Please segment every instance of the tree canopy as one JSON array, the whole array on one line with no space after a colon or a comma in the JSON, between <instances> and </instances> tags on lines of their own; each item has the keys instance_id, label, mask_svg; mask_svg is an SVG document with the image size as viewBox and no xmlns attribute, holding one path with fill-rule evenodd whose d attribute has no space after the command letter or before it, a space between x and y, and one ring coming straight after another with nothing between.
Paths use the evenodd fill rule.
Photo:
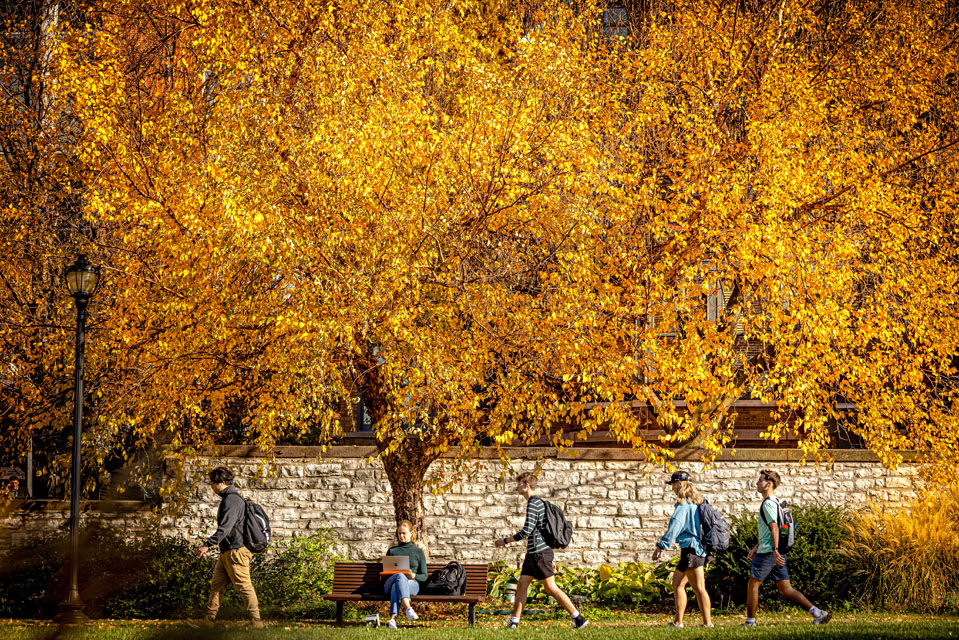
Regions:
<instances>
[{"instance_id":1,"label":"tree canopy","mask_svg":"<svg viewBox=\"0 0 959 640\"><path fill-rule=\"evenodd\" d=\"M731 442L736 398L760 398L778 406L771 439L795 429L805 453L816 458L827 444L829 423L844 420L887 465L914 449L942 468L956 463L957 241L957 10L944 2L672 2L619 9L585 3L289 1L223 4L110 0L42 24L43 62L34 69L40 104L9 94L3 102L2 317L3 419L14 426L2 438L21 447L27 434L56 433L70 418L56 407L69 398L70 304L53 290L65 255L82 250L105 267L105 286L91 306L89 451L129 453L163 438L185 455L208 443L229 419L241 419L264 449L309 427L329 439L340 435L337 401L362 396L370 412L400 516L422 523L422 479L433 460L447 452L467 458L482 441L497 447L540 439L568 448L564 425L606 428L659 463L680 443L701 447L708 461ZM643 440L637 401L668 431L662 443Z\"/></svg>"}]
</instances>

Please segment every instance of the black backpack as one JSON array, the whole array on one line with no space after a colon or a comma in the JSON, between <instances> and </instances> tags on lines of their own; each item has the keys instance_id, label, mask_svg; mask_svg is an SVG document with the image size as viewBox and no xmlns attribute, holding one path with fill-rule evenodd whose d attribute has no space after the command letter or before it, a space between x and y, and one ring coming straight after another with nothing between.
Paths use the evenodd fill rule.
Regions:
<instances>
[{"instance_id":1,"label":"black backpack","mask_svg":"<svg viewBox=\"0 0 959 640\"><path fill-rule=\"evenodd\" d=\"M242 524L244 545L254 553L262 553L269 545L272 533L268 516L260 505L249 500L245 500L245 516Z\"/></svg>"},{"instance_id":2,"label":"black backpack","mask_svg":"<svg viewBox=\"0 0 959 640\"><path fill-rule=\"evenodd\" d=\"M777 517L776 521L779 527L779 540L778 551L783 554L790 550L794 546L795 540L795 531L796 525L790 509L783 503L773 496L764 500L760 507L760 517L763 518L763 507L766 500L771 500L777 505ZM771 522L764 522L771 527Z\"/></svg>"},{"instance_id":3,"label":"black backpack","mask_svg":"<svg viewBox=\"0 0 959 640\"><path fill-rule=\"evenodd\" d=\"M708 555L727 550L730 543L730 532L728 522L720 511L704 500L698 507L702 533L700 540L705 550Z\"/></svg>"},{"instance_id":4,"label":"black backpack","mask_svg":"<svg viewBox=\"0 0 959 640\"><path fill-rule=\"evenodd\" d=\"M433 572L428 579L424 586L424 595L463 595L465 592L467 580L466 572L462 565L455 561L451 561L445 566Z\"/></svg>"},{"instance_id":5,"label":"black backpack","mask_svg":"<svg viewBox=\"0 0 959 640\"><path fill-rule=\"evenodd\" d=\"M573 533L573 527L559 507L552 503L544 501L545 509L543 524L541 530L544 542L550 547L554 549L561 549L565 548L570 544Z\"/></svg>"}]
</instances>

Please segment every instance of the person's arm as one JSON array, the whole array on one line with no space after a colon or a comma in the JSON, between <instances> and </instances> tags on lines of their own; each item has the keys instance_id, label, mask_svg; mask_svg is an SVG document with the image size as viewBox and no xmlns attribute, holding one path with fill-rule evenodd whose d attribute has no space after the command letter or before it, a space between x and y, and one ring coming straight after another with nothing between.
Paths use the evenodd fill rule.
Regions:
<instances>
[{"instance_id":1,"label":"person's arm","mask_svg":"<svg viewBox=\"0 0 959 640\"><path fill-rule=\"evenodd\" d=\"M216 546L235 529L245 511L245 502L241 496L237 494L232 494L225 497L223 518L218 524L217 531L203 543L203 547L211 547Z\"/></svg>"},{"instance_id":2,"label":"person's arm","mask_svg":"<svg viewBox=\"0 0 959 640\"><path fill-rule=\"evenodd\" d=\"M414 572L414 579L420 583L424 582L428 579L427 568L427 564L424 552L418 547L416 547L417 557L417 562L418 566Z\"/></svg>"},{"instance_id":3,"label":"person's arm","mask_svg":"<svg viewBox=\"0 0 959 640\"><path fill-rule=\"evenodd\" d=\"M506 541L518 541L527 538L532 535L539 517L543 514L538 509L534 512L534 500L529 500L527 504L525 521L522 529ZM537 505L543 505L543 509L546 509L541 500L537 500Z\"/></svg>"},{"instance_id":4,"label":"person's arm","mask_svg":"<svg viewBox=\"0 0 959 640\"><path fill-rule=\"evenodd\" d=\"M683 530L683 524L678 516L679 508L678 504L669 522L667 530L656 545L661 550L666 550L674 544Z\"/></svg>"}]
</instances>

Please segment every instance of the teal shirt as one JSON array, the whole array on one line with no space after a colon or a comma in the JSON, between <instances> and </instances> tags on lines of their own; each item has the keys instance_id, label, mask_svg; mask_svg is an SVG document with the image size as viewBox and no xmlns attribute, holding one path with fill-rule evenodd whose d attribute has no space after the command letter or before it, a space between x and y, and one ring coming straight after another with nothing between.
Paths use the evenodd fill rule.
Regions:
<instances>
[{"instance_id":1,"label":"teal shirt","mask_svg":"<svg viewBox=\"0 0 959 640\"><path fill-rule=\"evenodd\" d=\"M386 554L388 556L405 556L409 557L410 570L414 575L416 580L421 583L427 581L427 564L424 552L413 543L409 542L389 548Z\"/></svg>"},{"instance_id":2,"label":"teal shirt","mask_svg":"<svg viewBox=\"0 0 959 640\"><path fill-rule=\"evenodd\" d=\"M772 539L770 526L766 523L774 523L778 522L778 510L777 501L774 497L770 497L770 499L764 500L760 512L758 523L758 529L759 545L757 549L757 553L773 553L773 548Z\"/></svg>"}]
</instances>

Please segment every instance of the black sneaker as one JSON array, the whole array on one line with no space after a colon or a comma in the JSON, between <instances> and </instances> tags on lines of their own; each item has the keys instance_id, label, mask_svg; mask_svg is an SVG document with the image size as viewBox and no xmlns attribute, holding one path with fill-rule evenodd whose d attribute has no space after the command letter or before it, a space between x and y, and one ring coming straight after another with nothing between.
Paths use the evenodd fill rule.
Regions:
<instances>
[{"instance_id":1,"label":"black sneaker","mask_svg":"<svg viewBox=\"0 0 959 640\"><path fill-rule=\"evenodd\" d=\"M507 620L507 622L504 628L507 629L514 629L518 628L518 622L515 622L511 620Z\"/></svg>"},{"instance_id":2,"label":"black sneaker","mask_svg":"<svg viewBox=\"0 0 959 640\"><path fill-rule=\"evenodd\" d=\"M588 620L581 615L579 615L573 618L573 622L574 628L579 629L584 627L588 624Z\"/></svg>"}]
</instances>

